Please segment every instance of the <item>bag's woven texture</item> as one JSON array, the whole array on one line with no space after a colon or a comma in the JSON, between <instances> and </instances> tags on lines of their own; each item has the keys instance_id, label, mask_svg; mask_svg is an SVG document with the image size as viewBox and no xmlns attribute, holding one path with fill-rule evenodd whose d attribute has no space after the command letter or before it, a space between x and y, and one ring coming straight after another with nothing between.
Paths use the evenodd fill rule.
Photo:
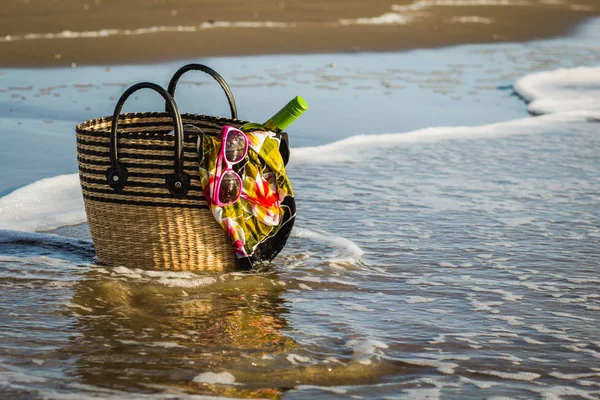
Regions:
<instances>
[{"instance_id":1,"label":"bag's woven texture","mask_svg":"<svg viewBox=\"0 0 600 400\"><path fill-rule=\"evenodd\" d=\"M173 171L174 136L168 133L173 131L173 117L167 113L133 113L119 115L118 131L119 163L127 168L128 173L127 184L119 194L107 184L106 170L110 167L109 142L112 123L110 117L91 120L78 125L76 129L79 173L90 230L95 245L98 262L108 265L160 270L173 270L221 272L238 269L238 263L231 245L224 231L215 220L209 209L200 184L197 150L197 134L188 131L184 135L184 171L192 178L188 194L180 198L173 196L165 185L165 176ZM192 124L200 128L206 134L217 134L223 125L242 126L244 121L214 117L183 114L183 124Z\"/></svg>"}]
</instances>

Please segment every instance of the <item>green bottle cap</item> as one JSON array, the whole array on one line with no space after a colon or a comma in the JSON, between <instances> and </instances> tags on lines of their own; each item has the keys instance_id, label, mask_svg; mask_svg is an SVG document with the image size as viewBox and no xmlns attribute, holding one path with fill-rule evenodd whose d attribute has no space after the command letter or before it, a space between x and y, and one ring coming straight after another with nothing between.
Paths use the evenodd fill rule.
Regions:
<instances>
[{"instance_id":1,"label":"green bottle cap","mask_svg":"<svg viewBox=\"0 0 600 400\"><path fill-rule=\"evenodd\" d=\"M278 112L270 120L279 130L283 130L291 124L308 109L308 104L301 96L297 96L289 102Z\"/></svg>"}]
</instances>

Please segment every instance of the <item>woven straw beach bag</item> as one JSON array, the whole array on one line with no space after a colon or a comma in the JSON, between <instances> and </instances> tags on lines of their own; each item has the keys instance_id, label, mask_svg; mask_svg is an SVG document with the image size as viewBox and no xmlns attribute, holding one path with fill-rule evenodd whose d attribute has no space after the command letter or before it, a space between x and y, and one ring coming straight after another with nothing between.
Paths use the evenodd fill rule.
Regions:
<instances>
[{"instance_id":1,"label":"woven straw beach bag","mask_svg":"<svg viewBox=\"0 0 600 400\"><path fill-rule=\"evenodd\" d=\"M207 134L218 134L223 125L242 126L246 121L237 120L237 112L231 91L223 79L215 71L201 65L203 71L207 72L220 83L228 98L233 119L191 114L181 115L172 96L178 79L186 70L180 70L171 81L168 92L158 85L146 82L133 85L123 93L116 105L113 116L86 121L76 126L79 174L89 226L96 250L97 260L100 264L158 270L219 272L236 270L240 268L227 236L210 211L201 187L196 145L199 134L192 132L184 132L183 124L193 124ZM134 92L145 88L155 90L165 99L167 112L152 112L119 114L125 102ZM198 69L195 65L187 69Z\"/></svg>"}]
</instances>

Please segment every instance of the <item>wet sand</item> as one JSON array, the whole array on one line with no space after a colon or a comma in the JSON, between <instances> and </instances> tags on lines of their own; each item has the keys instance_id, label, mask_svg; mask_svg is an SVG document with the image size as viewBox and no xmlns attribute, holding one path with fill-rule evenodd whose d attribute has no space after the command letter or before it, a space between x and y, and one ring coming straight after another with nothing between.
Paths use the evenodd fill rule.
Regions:
<instances>
[{"instance_id":1,"label":"wet sand","mask_svg":"<svg viewBox=\"0 0 600 400\"><path fill-rule=\"evenodd\" d=\"M567 34L585 19L600 15L600 7L596 0L568 0L552 2L537 0L388 0L373 2L357 0L308 1L304 0L207 1L195 2L188 0L4 0L0 20L0 67L28 66L107 65L151 62L212 56L264 54L369 51L385 51L444 46L463 43L512 42L543 38Z\"/></svg>"}]
</instances>

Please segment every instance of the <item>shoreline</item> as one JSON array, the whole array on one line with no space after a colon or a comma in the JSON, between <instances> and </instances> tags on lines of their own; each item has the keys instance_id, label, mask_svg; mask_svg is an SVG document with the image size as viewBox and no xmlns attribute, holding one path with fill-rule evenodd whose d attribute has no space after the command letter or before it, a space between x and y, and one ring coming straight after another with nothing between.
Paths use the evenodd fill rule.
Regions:
<instances>
[{"instance_id":1,"label":"shoreline","mask_svg":"<svg viewBox=\"0 0 600 400\"><path fill-rule=\"evenodd\" d=\"M82 0L43 0L32 9L29 0L9 0L0 18L0 67L59 67L83 65L113 65L149 63L183 59L197 59L201 57L360 52L383 52L442 47L463 44L530 41L567 35L587 20L600 15L600 9L593 0L564 1L550 5L540 1L484 0L455 0L383 1L371 6L357 0L342 2L335 0L306 5L300 0L281 0L277 3L269 0L257 0L250 5L239 0L227 4L203 4L192 7L184 0L150 2L143 0L119 5L118 13L110 3L117 0L96 0L91 5Z\"/></svg>"}]
</instances>

